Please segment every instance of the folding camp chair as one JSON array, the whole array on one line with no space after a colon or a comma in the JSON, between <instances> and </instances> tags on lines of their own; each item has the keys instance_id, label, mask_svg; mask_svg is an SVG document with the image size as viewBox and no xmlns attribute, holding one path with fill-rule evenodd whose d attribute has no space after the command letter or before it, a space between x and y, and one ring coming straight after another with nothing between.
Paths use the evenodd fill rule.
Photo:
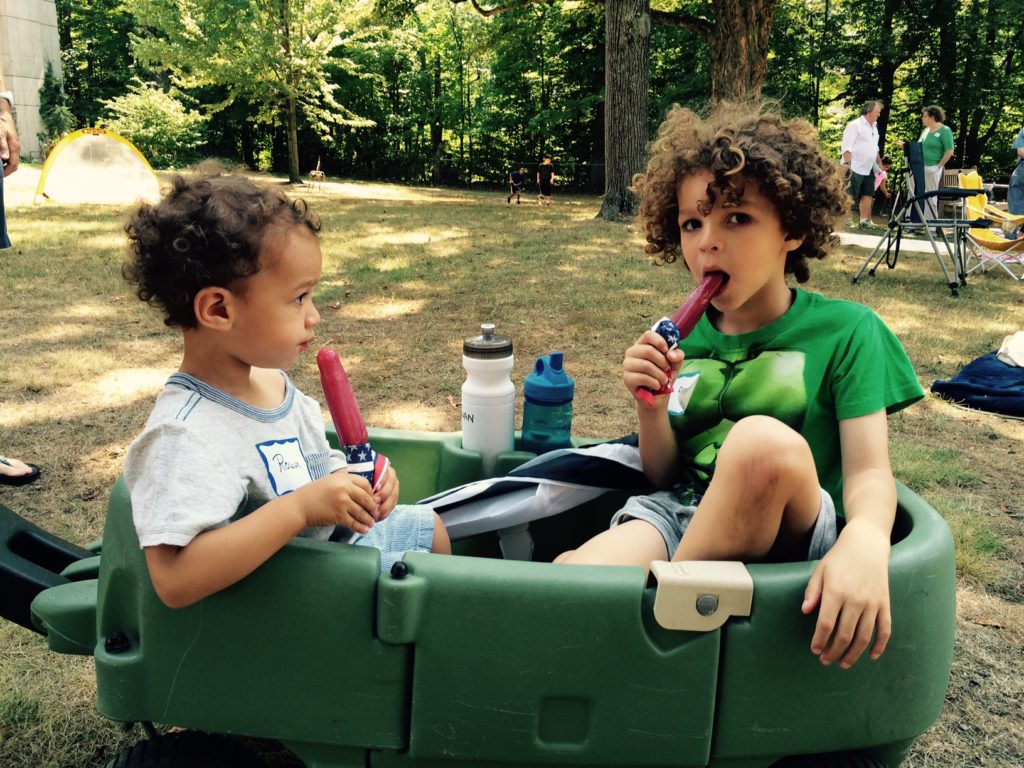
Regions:
<instances>
[{"instance_id":1,"label":"folding camp chair","mask_svg":"<svg viewBox=\"0 0 1024 768\"><path fill-rule=\"evenodd\" d=\"M1024 225L1024 216L1014 216L988 203L981 178L975 171L960 174L959 183L960 188L977 190L975 195L965 200L965 218L973 224L984 222L996 225L1004 231L1012 229L1016 237L1006 237L998 230L977 225L967 230L968 246L965 262L967 275L979 270L986 271L994 267L1000 267L1015 280L1024 282L1024 233L1019 232Z\"/></svg>"},{"instance_id":2,"label":"folding camp chair","mask_svg":"<svg viewBox=\"0 0 1024 768\"><path fill-rule=\"evenodd\" d=\"M952 169L947 167L943 169L939 186L943 188L956 188L959 186L958 179L960 173L960 169ZM939 197L938 202L939 214L944 217L951 218L956 215L957 200L948 198L943 195Z\"/></svg>"},{"instance_id":3,"label":"folding camp chair","mask_svg":"<svg viewBox=\"0 0 1024 768\"><path fill-rule=\"evenodd\" d=\"M963 217L964 200L978 193L974 190L966 190L958 188L941 188L919 194L908 194L904 202L898 195L885 233L852 279L855 285L866 269L873 278L883 258L890 269L895 268L900 253L900 245L904 230L923 235L929 242L952 296L959 296L959 285L966 285L967 270L965 264L967 248L966 231L973 225ZM908 190L911 174L913 178L915 190L925 190L923 156L920 142L904 142L907 161ZM953 217L939 218L933 213L939 196L954 201ZM947 267L947 258L953 268Z\"/></svg>"}]
</instances>

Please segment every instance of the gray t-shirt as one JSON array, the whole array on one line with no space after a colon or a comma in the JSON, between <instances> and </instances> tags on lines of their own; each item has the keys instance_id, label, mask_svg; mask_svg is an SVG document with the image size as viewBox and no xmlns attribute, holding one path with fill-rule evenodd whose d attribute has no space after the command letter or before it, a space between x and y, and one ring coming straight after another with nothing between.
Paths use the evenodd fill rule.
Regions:
<instances>
[{"instance_id":1,"label":"gray t-shirt","mask_svg":"<svg viewBox=\"0 0 1024 768\"><path fill-rule=\"evenodd\" d=\"M344 455L327 444L322 413L317 402L298 391L282 370L286 392L280 405L270 410L257 409L187 374L173 374L158 397L143 432L133 441L127 453L124 476L131 494L134 524L142 547L166 544L185 547L201 531L223 526L274 499L346 466ZM327 540L334 526L308 528L300 535Z\"/></svg>"}]
</instances>

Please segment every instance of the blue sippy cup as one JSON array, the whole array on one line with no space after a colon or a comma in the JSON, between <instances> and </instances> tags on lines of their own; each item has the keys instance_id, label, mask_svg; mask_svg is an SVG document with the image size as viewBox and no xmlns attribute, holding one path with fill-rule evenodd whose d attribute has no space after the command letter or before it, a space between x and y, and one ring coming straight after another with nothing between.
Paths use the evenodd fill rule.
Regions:
<instances>
[{"instance_id":1,"label":"blue sippy cup","mask_svg":"<svg viewBox=\"0 0 1024 768\"><path fill-rule=\"evenodd\" d=\"M524 405L521 449L539 454L556 449L571 447L572 404L574 393L574 381L564 372L562 351L538 357L533 371L526 377L524 385Z\"/></svg>"}]
</instances>

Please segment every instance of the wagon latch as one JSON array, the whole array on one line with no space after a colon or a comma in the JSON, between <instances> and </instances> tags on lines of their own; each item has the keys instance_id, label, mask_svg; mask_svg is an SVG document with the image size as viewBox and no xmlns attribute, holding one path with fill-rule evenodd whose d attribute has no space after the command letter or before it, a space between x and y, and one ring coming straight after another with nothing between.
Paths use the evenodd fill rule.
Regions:
<instances>
[{"instance_id":1,"label":"wagon latch","mask_svg":"<svg viewBox=\"0 0 1024 768\"><path fill-rule=\"evenodd\" d=\"M709 631L719 628L731 616L749 616L752 604L753 580L743 563L726 561L702 561L672 562L656 561L651 564L652 572L658 582L654 607L654 616L659 625L667 629L694 631Z\"/></svg>"}]
</instances>

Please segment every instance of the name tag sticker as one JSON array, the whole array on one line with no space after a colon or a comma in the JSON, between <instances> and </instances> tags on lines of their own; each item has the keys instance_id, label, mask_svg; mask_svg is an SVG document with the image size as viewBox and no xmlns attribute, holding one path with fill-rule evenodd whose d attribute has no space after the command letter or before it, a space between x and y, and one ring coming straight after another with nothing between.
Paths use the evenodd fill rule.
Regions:
<instances>
[{"instance_id":1,"label":"name tag sticker","mask_svg":"<svg viewBox=\"0 0 1024 768\"><path fill-rule=\"evenodd\" d=\"M669 398L668 411L673 414L683 414L685 411L700 376L700 372L693 372L687 374L679 375L673 383L673 390Z\"/></svg>"},{"instance_id":2,"label":"name tag sticker","mask_svg":"<svg viewBox=\"0 0 1024 768\"><path fill-rule=\"evenodd\" d=\"M292 438L284 440L264 442L256 445L267 471L269 480L273 489L278 496L287 494L312 481L311 475L304 457L298 438Z\"/></svg>"}]
</instances>

